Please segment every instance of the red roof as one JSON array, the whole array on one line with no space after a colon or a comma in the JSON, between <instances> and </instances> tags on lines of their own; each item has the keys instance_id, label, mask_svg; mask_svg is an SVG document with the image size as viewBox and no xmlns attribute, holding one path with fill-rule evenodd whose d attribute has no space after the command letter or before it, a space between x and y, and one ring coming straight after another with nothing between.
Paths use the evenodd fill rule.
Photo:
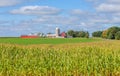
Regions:
<instances>
[{"instance_id":1,"label":"red roof","mask_svg":"<svg viewBox=\"0 0 120 76\"><path fill-rule=\"evenodd\" d=\"M39 36L32 35L28 36L30 35L21 35L21 38L38 38Z\"/></svg>"}]
</instances>

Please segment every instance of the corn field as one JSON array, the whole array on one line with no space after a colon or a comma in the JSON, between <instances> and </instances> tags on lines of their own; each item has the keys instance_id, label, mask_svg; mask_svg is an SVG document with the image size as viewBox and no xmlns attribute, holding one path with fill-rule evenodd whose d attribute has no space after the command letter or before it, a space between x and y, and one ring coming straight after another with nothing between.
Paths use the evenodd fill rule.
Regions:
<instances>
[{"instance_id":1,"label":"corn field","mask_svg":"<svg viewBox=\"0 0 120 76\"><path fill-rule=\"evenodd\" d=\"M50 44L46 45L25 45L7 44L0 44L0 76L120 76L120 41L111 41L107 40L109 41L93 42L84 43L70 44L64 44L54 45Z\"/></svg>"}]
</instances>

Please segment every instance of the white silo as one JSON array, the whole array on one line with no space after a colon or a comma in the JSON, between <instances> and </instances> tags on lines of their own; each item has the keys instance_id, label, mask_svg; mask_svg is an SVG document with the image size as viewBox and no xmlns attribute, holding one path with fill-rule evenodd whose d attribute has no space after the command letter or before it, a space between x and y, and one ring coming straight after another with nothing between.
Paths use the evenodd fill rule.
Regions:
<instances>
[{"instance_id":1,"label":"white silo","mask_svg":"<svg viewBox=\"0 0 120 76\"><path fill-rule=\"evenodd\" d=\"M56 31L56 36L59 36L60 34L60 30L57 26Z\"/></svg>"}]
</instances>

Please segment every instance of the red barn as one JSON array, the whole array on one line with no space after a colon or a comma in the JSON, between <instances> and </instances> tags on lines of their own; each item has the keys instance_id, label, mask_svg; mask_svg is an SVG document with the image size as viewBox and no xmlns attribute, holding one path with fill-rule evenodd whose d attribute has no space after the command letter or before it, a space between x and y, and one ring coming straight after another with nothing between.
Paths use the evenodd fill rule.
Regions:
<instances>
[{"instance_id":1,"label":"red barn","mask_svg":"<svg viewBox=\"0 0 120 76\"><path fill-rule=\"evenodd\" d=\"M66 38L67 36L65 32L62 32L60 35L61 37Z\"/></svg>"},{"instance_id":2,"label":"red barn","mask_svg":"<svg viewBox=\"0 0 120 76\"><path fill-rule=\"evenodd\" d=\"M21 38L38 38L40 36L32 35L21 35Z\"/></svg>"}]
</instances>

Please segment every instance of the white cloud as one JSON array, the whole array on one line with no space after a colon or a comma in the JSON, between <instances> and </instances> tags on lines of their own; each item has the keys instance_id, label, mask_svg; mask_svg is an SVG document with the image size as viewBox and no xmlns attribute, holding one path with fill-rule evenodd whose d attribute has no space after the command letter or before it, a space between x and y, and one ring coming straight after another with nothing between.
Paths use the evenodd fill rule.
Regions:
<instances>
[{"instance_id":1,"label":"white cloud","mask_svg":"<svg viewBox=\"0 0 120 76\"><path fill-rule=\"evenodd\" d=\"M120 5L118 4L114 4L102 3L104 4L100 4L96 9L97 11L102 12L110 12L111 13L120 12Z\"/></svg>"},{"instance_id":2,"label":"white cloud","mask_svg":"<svg viewBox=\"0 0 120 76\"><path fill-rule=\"evenodd\" d=\"M57 8L53 7L45 6L26 6L22 7L18 9L13 10L9 13L16 14L32 15L52 15L59 14L61 10Z\"/></svg>"},{"instance_id":3,"label":"white cloud","mask_svg":"<svg viewBox=\"0 0 120 76\"><path fill-rule=\"evenodd\" d=\"M112 3L120 3L120 0L107 0L107 2Z\"/></svg>"},{"instance_id":4,"label":"white cloud","mask_svg":"<svg viewBox=\"0 0 120 76\"><path fill-rule=\"evenodd\" d=\"M0 7L12 6L25 2L29 2L34 0L0 0Z\"/></svg>"},{"instance_id":5,"label":"white cloud","mask_svg":"<svg viewBox=\"0 0 120 76\"><path fill-rule=\"evenodd\" d=\"M109 25L110 24L117 25L115 24L120 24L120 0L105 0L105 1L101 3L98 5L96 5L95 9L96 7L96 13L100 15L103 14L104 18L102 18L100 19L100 23L105 23ZM96 20L95 19L95 21L96 21Z\"/></svg>"},{"instance_id":6,"label":"white cloud","mask_svg":"<svg viewBox=\"0 0 120 76\"><path fill-rule=\"evenodd\" d=\"M86 13L88 13L79 9L73 9L75 10L71 10L70 13L73 15L81 15Z\"/></svg>"},{"instance_id":7,"label":"white cloud","mask_svg":"<svg viewBox=\"0 0 120 76\"><path fill-rule=\"evenodd\" d=\"M86 0L86 1L99 4L104 3L120 3L120 0Z\"/></svg>"},{"instance_id":8,"label":"white cloud","mask_svg":"<svg viewBox=\"0 0 120 76\"><path fill-rule=\"evenodd\" d=\"M0 7L9 6L15 5L21 2L20 0L0 0Z\"/></svg>"},{"instance_id":9,"label":"white cloud","mask_svg":"<svg viewBox=\"0 0 120 76\"><path fill-rule=\"evenodd\" d=\"M32 20L33 23L45 24L56 25L74 25L78 24L78 18L74 17L69 17L71 16L66 17L66 16L59 15L57 16L45 16L39 17L35 19Z\"/></svg>"}]
</instances>

